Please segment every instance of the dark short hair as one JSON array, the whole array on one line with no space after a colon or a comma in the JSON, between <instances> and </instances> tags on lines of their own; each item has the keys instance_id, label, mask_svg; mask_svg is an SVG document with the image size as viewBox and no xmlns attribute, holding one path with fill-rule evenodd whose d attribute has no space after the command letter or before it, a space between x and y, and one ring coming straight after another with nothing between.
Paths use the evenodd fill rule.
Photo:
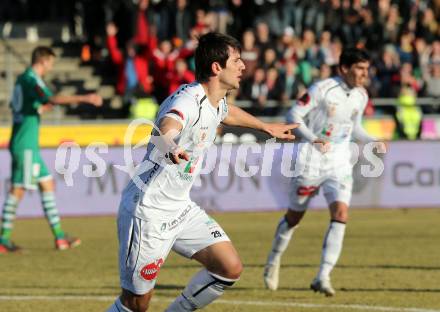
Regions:
<instances>
[{"instance_id":1,"label":"dark short hair","mask_svg":"<svg viewBox=\"0 0 440 312\"><path fill-rule=\"evenodd\" d=\"M213 75L211 67L212 63L218 62L222 68L224 68L229 57L229 47L240 52L241 52L241 47L239 42L233 37L216 32L210 32L200 37L198 45L195 52L195 59L196 79L200 82L207 82L212 75Z\"/></svg>"},{"instance_id":2,"label":"dark short hair","mask_svg":"<svg viewBox=\"0 0 440 312\"><path fill-rule=\"evenodd\" d=\"M354 64L361 62L370 62L371 60L370 55L364 50L356 48L347 48L342 51L341 57L340 55L339 67L345 66L350 67Z\"/></svg>"},{"instance_id":3,"label":"dark short hair","mask_svg":"<svg viewBox=\"0 0 440 312\"><path fill-rule=\"evenodd\" d=\"M45 46L38 46L33 50L31 58L31 63L32 65L35 64L41 60L41 59L46 58L51 56L54 57L56 56L55 52L49 47Z\"/></svg>"}]
</instances>

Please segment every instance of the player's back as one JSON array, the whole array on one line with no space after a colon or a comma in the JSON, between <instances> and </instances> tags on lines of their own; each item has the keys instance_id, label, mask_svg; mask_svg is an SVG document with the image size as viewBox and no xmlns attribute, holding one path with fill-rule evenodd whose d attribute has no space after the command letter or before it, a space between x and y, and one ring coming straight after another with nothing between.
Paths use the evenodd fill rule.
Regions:
<instances>
[{"instance_id":1,"label":"player's back","mask_svg":"<svg viewBox=\"0 0 440 312\"><path fill-rule=\"evenodd\" d=\"M17 78L11 99L10 105L13 117L13 127L10 145L10 149L33 148L38 148L38 141L40 117L38 110L39 106L42 104L39 98L38 89L39 84L46 85L35 74L31 68L28 68L21 74Z\"/></svg>"}]
</instances>

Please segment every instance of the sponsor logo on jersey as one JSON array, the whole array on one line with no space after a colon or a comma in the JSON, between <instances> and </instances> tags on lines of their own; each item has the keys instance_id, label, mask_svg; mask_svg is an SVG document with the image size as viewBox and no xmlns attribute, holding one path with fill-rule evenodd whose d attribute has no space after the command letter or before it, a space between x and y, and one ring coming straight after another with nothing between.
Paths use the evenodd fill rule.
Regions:
<instances>
[{"instance_id":1,"label":"sponsor logo on jersey","mask_svg":"<svg viewBox=\"0 0 440 312\"><path fill-rule=\"evenodd\" d=\"M192 156L190 160L185 167L184 172L185 173L190 173L190 174L194 173L195 168L198 162L200 157L194 158Z\"/></svg>"},{"instance_id":2,"label":"sponsor logo on jersey","mask_svg":"<svg viewBox=\"0 0 440 312\"><path fill-rule=\"evenodd\" d=\"M141 277L148 281L150 281L156 279L157 276L160 269L160 268L164 262L162 258L158 259L153 262L146 265L141 269L140 273Z\"/></svg>"},{"instance_id":3,"label":"sponsor logo on jersey","mask_svg":"<svg viewBox=\"0 0 440 312\"><path fill-rule=\"evenodd\" d=\"M150 181L154 176L157 172L159 170L160 166L158 163L154 163L154 165L152 169L150 169L150 173L149 171L147 178L144 180L144 184L148 184Z\"/></svg>"},{"instance_id":4,"label":"sponsor logo on jersey","mask_svg":"<svg viewBox=\"0 0 440 312\"><path fill-rule=\"evenodd\" d=\"M331 136L334 129L334 126L331 124L330 124L326 127L324 127L321 133L323 135L329 137Z\"/></svg>"},{"instance_id":5,"label":"sponsor logo on jersey","mask_svg":"<svg viewBox=\"0 0 440 312\"><path fill-rule=\"evenodd\" d=\"M306 93L298 99L297 104L300 106L307 106L310 102L311 99L309 94L307 93Z\"/></svg>"},{"instance_id":6,"label":"sponsor logo on jersey","mask_svg":"<svg viewBox=\"0 0 440 312\"><path fill-rule=\"evenodd\" d=\"M169 231L174 229L185 220L186 216L189 212L191 210L191 206L189 204L182 212L179 216L170 221L166 222L163 222L161 226L161 232Z\"/></svg>"}]
</instances>

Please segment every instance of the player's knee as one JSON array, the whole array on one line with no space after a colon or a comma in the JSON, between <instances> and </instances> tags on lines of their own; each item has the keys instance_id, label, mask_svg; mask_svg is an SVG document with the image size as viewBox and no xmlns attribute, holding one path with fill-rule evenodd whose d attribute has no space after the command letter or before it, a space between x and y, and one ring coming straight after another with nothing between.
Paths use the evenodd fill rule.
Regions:
<instances>
[{"instance_id":1,"label":"player's knee","mask_svg":"<svg viewBox=\"0 0 440 312\"><path fill-rule=\"evenodd\" d=\"M123 291L123 293L121 297L121 301L124 306L130 310L134 312L145 312L148 310L152 292L142 295L135 295L126 291Z\"/></svg>"},{"instance_id":2,"label":"player's knee","mask_svg":"<svg viewBox=\"0 0 440 312\"><path fill-rule=\"evenodd\" d=\"M243 270L243 266L241 260L237 258L231 265L229 269L227 271L227 276L225 276L226 278L233 279L239 279Z\"/></svg>"},{"instance_id":3,"label":"player's knee","mask_svg":"<svg viewBox=\"0 0 440 312\"><path fill-rule=\"evenodd\" d=\"M238 280L243 270L243 266L241 261L238 256L233 258L229 259L227 263L226 263L222 266L221 270L215 270L217 274L225 278L233 280Z\"/></svg>"},{"instance_id":4,"label":"player's knee","mask_svg":"<svg viewBox=\"0 0 440 312\"><path fill-rule=\"evenodd\" d=\"M145 312L148 310L149 306L149 299L148 301L142 300L134 300L136 301L132 301L126 305L127 308L134 312Z\"/></svg>"},{"instance_id":5,"label":"player's knee","mask_svg":"<svg viewBox=\"0 0 440 312\"><path fill-rule=\"evenodd\" d=\"M293 227L297 225L301 220L303 216L304 213L300 212L297 212L290 210L289 209L285 216L285 218L289 226L289 227Z\"/></svg>"},{"instance_id":6,"label":"player's knee","mask_svg":"<svg viewBox=\"0 0 440 312\"><path fill-rule=\"evenodd\" d=\"M337 209L332 215L332 220L334 220L340 222L346 223L348 220L348 211L345 209Z\"/></svg>"},{"instance_id":7,"label":"player's knee","mask_svg":"<svg viewBox=\"0 0 440 312\"><path fill-rule=\"evenodd\" d=\"M11 196L12 194L19 202L24 196L25 192L24 188L18 187L13 187L10 192Z\"/></svg>"}]
</instances>

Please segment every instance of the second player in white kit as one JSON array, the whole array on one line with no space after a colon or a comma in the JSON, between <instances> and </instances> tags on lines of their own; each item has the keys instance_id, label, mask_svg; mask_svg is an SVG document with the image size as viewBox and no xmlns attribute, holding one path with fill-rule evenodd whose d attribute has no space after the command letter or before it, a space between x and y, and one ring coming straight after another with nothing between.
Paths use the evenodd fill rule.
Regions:
<instances>
[{"instance_id":1,"label":"second player in white kit","mask_svg":"<svg viewBox=\"0 0 440 312\"><path fill-rule=\"evenodd\" d=\"M187 258L196 260L204 266L192 279L177 299L165 311L193 311L204 307L223 294L226 287L231 286L240 278L242 266L239 256L223 229L196 204L190 198L190 190L201 168L204 154L215 139L217 126L221 123L229 125L250 127L264 131L275 137L286 139L295 138L288 132L298 125L270 124L262 122L235 106L228 106L225 97L228 90L238 89L244 65L240 57L240 45L234 38L217 33L208 33L200 38L195 54L197 82L182 86L162 103L155 123L159 129L153 132L140 172L134 177L123 192L118 217L120 281L122 293L108 311L146 311L148 307L161 266L165 265L168 254L172 250Z\"/></svg>"},{"instance_id":2,"label":"second player in white kit","mask_svg":"<svg viewBox=\"0 0 440 312\"><path fill-rule=\"evenodd\" d=\"M368 71L370 59L367 53L358 49L345 49L341 55L339 67L341 74L337 77L327 79L314 84L308 90L296 103L288 113L288 120L299 123L298 131L303 144L299 144L296 168L300 174L292 178L289 197L290 205L286 215L282 217L278 225L264 271L264 281L267 288L275 291L278 287L281 256L286 249L293 234L304 214L312 197L321 189L329 206L331 215L331 221L324 239L320 268L316 277L311 284L311 288L331 297L335 292L330 282L330 273L336 264L341 252L348 214L348 207L351 199L353 179L352 175L353 165L351 159L352 153L350 147L352 138L365 143L377 141L362 128L362 116L368 102L368 96L364 86L368 77ZM384 146L379 144L382 153Z\"/></svg>"}]
</instances>

